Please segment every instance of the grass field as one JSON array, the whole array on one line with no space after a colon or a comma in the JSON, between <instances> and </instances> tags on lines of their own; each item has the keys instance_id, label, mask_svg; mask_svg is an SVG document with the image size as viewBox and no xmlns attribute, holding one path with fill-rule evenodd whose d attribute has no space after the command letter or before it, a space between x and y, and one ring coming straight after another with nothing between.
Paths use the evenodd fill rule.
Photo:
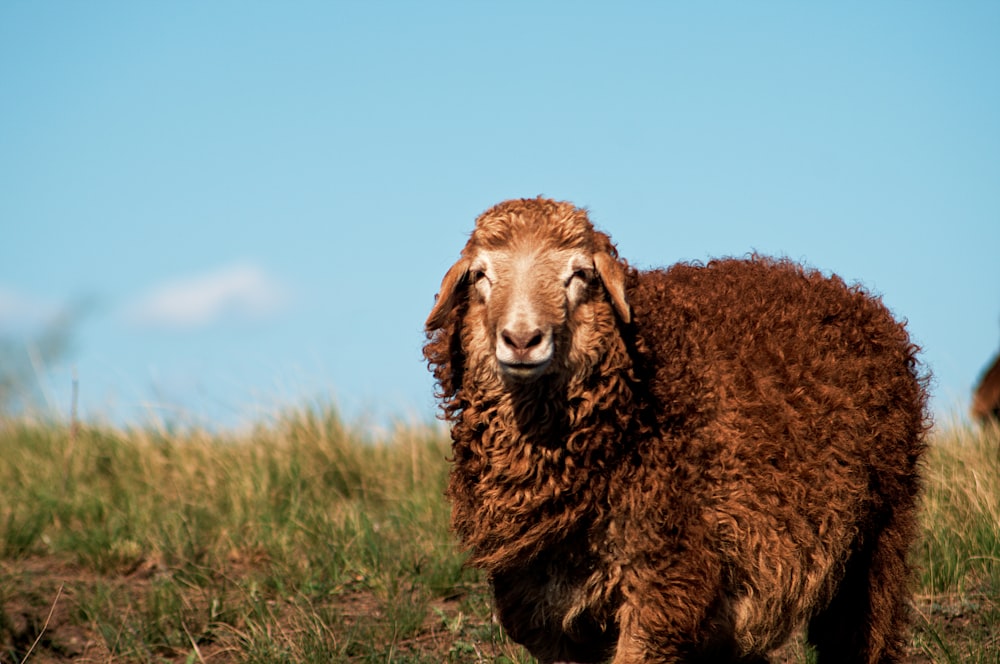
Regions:
<instances>
[{"instance_id":1,"label":"grass field","mask_svg":"<svg viewBox=\"0 0 1000 664\"><path fill-rule=\"evenodd\" d=\"M240 436L147 428L132 430L0 419L0 662L307 662L533 662L492 623L488 590L480 575L466 568L448 528L448 507L442 496L449 452L446 437L438 427L405 426L377 438L343 424L334 412L317 409L292 412ZM927 462L923 536L914 553L919 568L910 661L1000 663L1000 433L954 426L936 432ZM784 662L811 662L810 652L793 643L780 656Z\"/></svg>"}]
</instances>

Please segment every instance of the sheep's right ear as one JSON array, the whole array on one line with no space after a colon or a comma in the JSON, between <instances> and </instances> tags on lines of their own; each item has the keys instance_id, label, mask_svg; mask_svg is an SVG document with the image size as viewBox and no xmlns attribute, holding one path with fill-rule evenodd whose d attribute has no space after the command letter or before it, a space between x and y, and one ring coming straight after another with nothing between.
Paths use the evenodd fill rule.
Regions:
<instances>
[{"instance_id":1,"label":"sheep's right ear","mask_svg":"<svg viewBox=\"0 0 1000 664\"><path fill-rule=\"evenodd\" d=\"M443 327L447 321L448 314L454 304L456 295L459 287L465 280L468 273L469 263L468 259L462 258L448 270L444 277L435 303L424 325L427 331L432 331Z\"/></svg>"},{"instance_id":2,"label":"sheep's right ear","mask_svg":"<svg viewBox=\"0 0 1000 664\"><path fill-rule=\"evenodd\" d=\"M594 256L594 264L616 311L623 322L627 324L631 321L631 310L625 295L625 271L622 265L609 254L603 251L599 251Z\"/></svg>"}]
</instances>

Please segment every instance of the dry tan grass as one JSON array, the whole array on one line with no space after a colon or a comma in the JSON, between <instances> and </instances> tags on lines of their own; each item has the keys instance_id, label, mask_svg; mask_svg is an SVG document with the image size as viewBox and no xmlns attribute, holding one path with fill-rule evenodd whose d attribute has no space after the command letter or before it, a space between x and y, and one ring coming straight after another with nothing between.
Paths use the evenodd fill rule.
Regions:
<instances>
[{"instance_id":1,"label":"dry tan grass","mask_svg":"<svg viewBox=\"0 0 1000 664\"><path fill-rule=\"evenodd\" d=\"M220 436L201 431L126 430L84 426L74 435L67 425L0 420L0 663L20 662L33 646L28 662L530 662L528 654L505 638L492 621L489 595L481 577L465 568L448 527L448 508L443 496L449 450L446 434L437 426L401 426L378 436L345 425L332 411L300 409L237 436ZM911 662L1000 662L1000 432L957 424L940 427L927 456L922 539L915 556L919 568ZM782 653L779 662L811 662L808 650L795 643Z\"/></svg>"}]
</instances>

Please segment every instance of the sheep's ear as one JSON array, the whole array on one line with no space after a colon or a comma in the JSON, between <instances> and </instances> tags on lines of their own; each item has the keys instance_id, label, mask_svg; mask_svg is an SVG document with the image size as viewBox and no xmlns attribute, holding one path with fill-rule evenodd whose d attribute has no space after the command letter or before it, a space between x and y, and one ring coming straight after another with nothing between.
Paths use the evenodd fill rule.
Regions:
<instances>
[{"instance_id":1,"label":"sheep's ear","mask_svg":"<svg viewBox=\"0 0 1000 664\"><path fill-rule=\"evenodd\" d=\"M425 323L426 331L431 331L441 328L446 324L448 314L454 303L458 288L465 279L468 272L469 261L463 258L451 267L444 276L436 301Z\"/></svg>"},{"instance_id":2,"label":"sheep's ear","mask_svg":"<svg viewBox=\"0 0 1000 664\"><path fill-rule=\"evenodd\" d=\"M595 254L594 259L595 267L612 301L614 308L624 323L629 323L631 319L631 311L625 295L625 268L609 254L603 251Z\"/></svg>"}]
</instances>

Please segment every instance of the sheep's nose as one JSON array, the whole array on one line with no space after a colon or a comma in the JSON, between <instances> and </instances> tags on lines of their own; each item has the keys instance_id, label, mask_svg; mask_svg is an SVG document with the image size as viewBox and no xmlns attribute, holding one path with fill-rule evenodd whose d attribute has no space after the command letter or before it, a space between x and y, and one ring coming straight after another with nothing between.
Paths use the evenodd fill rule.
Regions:
<instances>
[{"instance_id":1,"label":"sheep's nose","mask_svg":"<svg viewBox=\"0 0 1000 664\"><path fill-rule=\"evenodd\" d=\"M537 329L526 331L513 331L505 329L501 333L501 337L504 343L514 351L519 354L525 354L541 344L543 340L543 330Z\"/></svg>"},{"instance_id":2,"label":"sheep's nose","mask_svg":"<svg viewBox=\"0 0 1000 664\"><path fill-rule=\"evenodd\" d=\"M496 355L501 370L505 375L520 380L530 380L543 374L553 358L554 347L552 330L536 326L515 324L509 327L502 327L498 333Z\"/></svg>"}]
</instances>

